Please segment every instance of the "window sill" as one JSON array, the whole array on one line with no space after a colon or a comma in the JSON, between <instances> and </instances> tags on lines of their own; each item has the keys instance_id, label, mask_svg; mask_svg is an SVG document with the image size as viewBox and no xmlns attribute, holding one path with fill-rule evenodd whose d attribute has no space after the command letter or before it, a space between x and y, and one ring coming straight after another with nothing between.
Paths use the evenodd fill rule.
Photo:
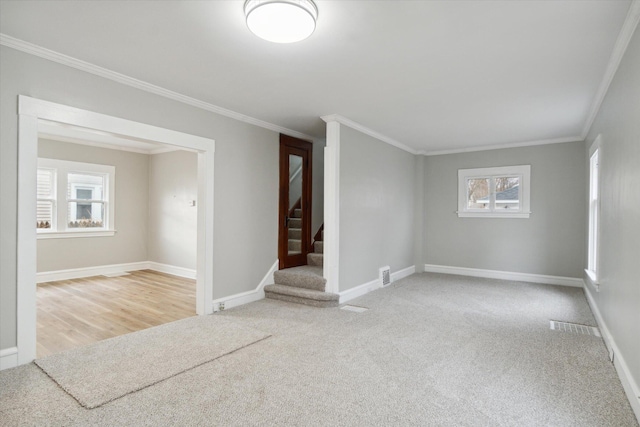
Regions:
<instances>
[{"instance_id":1,"label":"window sill","mask_svg":"<svg viewBox=\"0 0 640 427\"><path fill-rule=\"evenodd\" d=\"M587 276L587 282L593 287L596 292L599 292L599 282L596 274L593 270L586 269L584 270Z\"/></svg>"},{"instance_id":2,"label":"window sill","mask_svg":"<svg viewBox=\"0 0 640 427\"><path fill-rule=\"evenodd\" d=\"M44 239L51 239L74 238L104 237L111 237L116 234L116 230L106 230L86 231L75 231L53 232L37 232L37 240Z\"/></svg>"},{"instance_id":3,"label":"window sill","mask_svg":"<svg viewBox=\"0 0 640 427\"><path fill-rule=\"evenodd\" d=\"M463 218L463 217L470 218L512 218L529 219L531 212L509 213L487 212L462 212L458 211L457 213L458 217Z\"/></svg>"}]
</instances>

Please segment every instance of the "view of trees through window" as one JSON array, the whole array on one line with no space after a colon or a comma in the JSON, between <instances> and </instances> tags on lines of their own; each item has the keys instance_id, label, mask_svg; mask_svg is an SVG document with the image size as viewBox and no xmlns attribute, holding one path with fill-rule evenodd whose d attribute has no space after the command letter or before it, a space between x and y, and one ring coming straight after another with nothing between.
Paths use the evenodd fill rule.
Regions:
<instances>
[{"instance_id":1,"label":"view of trees through window","mask_svg":"<svg viewBox=\"0 0 640 427\"><path fill-rule=\"evenodd\" d=\"M471 178L467 179L467 209L484 209L489 210L492 208L491 191L492 183L493 185L495 197L494 202L495 204L494 209L513 209L518 210L520 206L520 190L519 192L520 177L516 176L501 176L497 177L493 177Z\"/></svg>"}]
</instances>

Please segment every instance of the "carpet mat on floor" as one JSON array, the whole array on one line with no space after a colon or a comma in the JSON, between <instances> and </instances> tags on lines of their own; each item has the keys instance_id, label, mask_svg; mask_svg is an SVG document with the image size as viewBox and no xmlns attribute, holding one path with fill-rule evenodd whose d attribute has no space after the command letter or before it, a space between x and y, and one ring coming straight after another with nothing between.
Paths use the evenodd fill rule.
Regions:
<instances>
[{"instance_id":1,"label":"carpet mat on floor","mask_svg":"<svg viewBox=\"0 0 640 427\"><path fill-rule=\"evenodd\" d=\"M269 334L239 324L217 315L193 317L102 341L98 343L49 356L35 361L40 368L63 389L78 401L83 407L92 409L177 375L181 373L268 338Z\"/></svg>"}]
</instances>

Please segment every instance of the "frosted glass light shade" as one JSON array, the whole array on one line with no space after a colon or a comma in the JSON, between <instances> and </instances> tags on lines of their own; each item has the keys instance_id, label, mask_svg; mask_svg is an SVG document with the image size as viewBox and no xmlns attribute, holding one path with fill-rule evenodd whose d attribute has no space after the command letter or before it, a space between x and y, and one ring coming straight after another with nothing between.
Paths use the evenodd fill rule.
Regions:
<instances>
[{"instance_id":1,"label":"frosted glass light shade","mask_svg":"<svg viewBox=\"0 0 640 427\"><path fill-rule=\"evenodd\" d=\"M248 28L257 36L271 42L280 43L291 43L303 40L310 36L315 29L317 16L317 8L311 0L246 0L244 8Z\"/></svg>"}]
</instances>

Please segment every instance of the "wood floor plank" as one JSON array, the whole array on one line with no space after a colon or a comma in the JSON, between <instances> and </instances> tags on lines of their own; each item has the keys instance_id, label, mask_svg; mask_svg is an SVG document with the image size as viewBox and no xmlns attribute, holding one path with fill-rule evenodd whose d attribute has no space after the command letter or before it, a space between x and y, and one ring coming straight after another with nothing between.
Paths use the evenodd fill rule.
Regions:
<instances>
[{"instance_id":1,"label":"wood floor plank","mask_svg":"<svg viewBox=\"0 0 640 427\"><path fill-rule=\"evenodd\" d=\"M39 284L37 292L38 311L37 326L37 357L43 357L55 353L132 332L174 321L195 315L195 280L183 278L149 270L134 271L125 276L112 277L98 276L88 278L67 280Z\"/></svg>"}]
</instances>

